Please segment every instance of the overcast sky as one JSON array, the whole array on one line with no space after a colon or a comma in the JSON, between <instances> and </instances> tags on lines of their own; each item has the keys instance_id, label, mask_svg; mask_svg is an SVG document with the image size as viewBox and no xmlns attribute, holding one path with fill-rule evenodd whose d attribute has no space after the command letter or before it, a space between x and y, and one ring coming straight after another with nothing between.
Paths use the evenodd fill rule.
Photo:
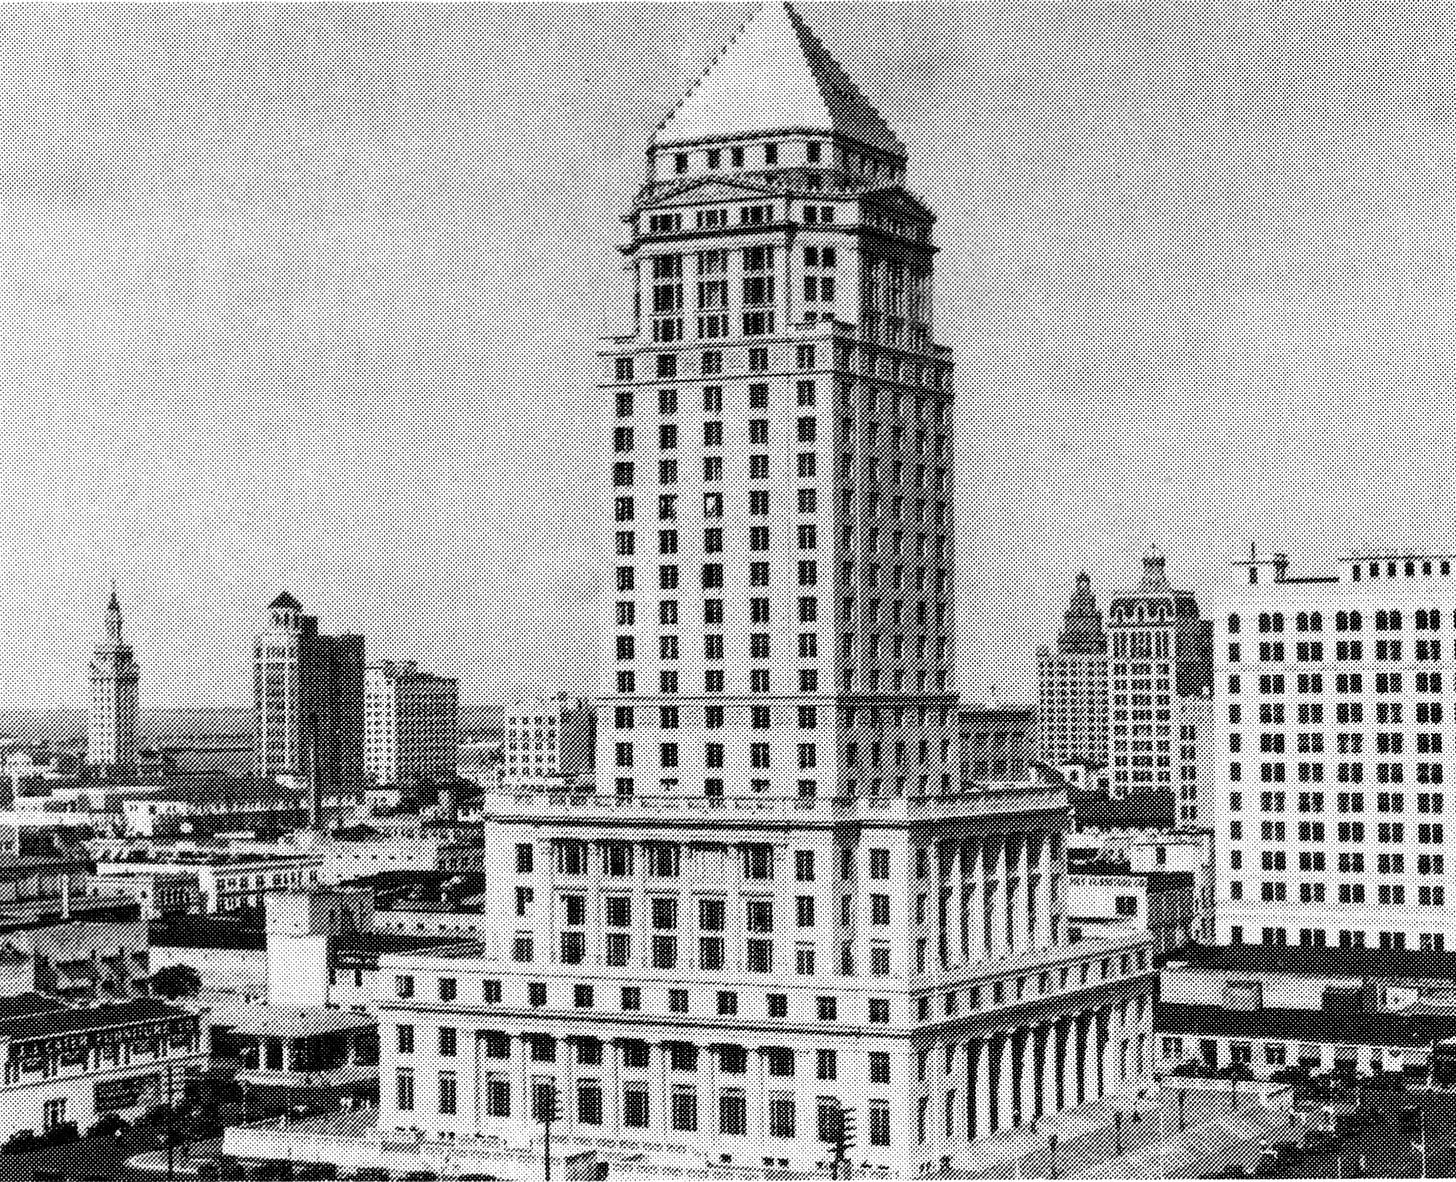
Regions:
<instances>
[{"instance_id":1,"label":"overcast sky","mask_svg":"<svg viewBox=\"0 0 1456 1182\"><path fill-rule=\"evenodd\" d=\"M745 5L500 5L477 7L6 7L0 10L0 400L4 400L0 705L79 704L109 582L116 578L142 668L144 705L248 701L251 643L266 601L286 586L331 629L364 631L371 652L458 674L467 699L523 688L593 688L603 556L595 340L618 325L620 215L640 181L649 131L749 10ZM1165 548L1172 577L1212 601L1251 540L1313 562L1386 539L1451 552L1453 539L1453 247L1456 234L1452 20L1444 5L1345 7L990 4L934 7L807 3L800 10L910 147L910 186L938 209L937 337L955 349L958 373L960 690L1029 695L1035 646L1054 632L1077 569L1089 569L1100 599L1134 580L1145 548Z\"/></svg>"}]
</instances>

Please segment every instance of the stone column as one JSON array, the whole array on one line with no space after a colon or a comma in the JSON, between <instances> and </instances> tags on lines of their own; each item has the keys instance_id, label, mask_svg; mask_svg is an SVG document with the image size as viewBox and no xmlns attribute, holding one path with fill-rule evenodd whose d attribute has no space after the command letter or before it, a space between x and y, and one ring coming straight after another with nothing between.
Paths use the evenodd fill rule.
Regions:
<instances>
[{"instance_id":1,"label":"stone column","mask_svg":"<svg viewBox=\"0 0 1456 1182\"><path fill-rule=\"evenodd\" d=\"M969 1068L971 1077L968 1091L971 1096L973 1126L969 1131L969 1138L985 1136L990 1130L991 1090L991 1046L989 1038L979 1038L973 1045L974 1057Z\"/></svg>"},{"instance_id":2,"label":"stone column","mask_svg":"<svg viewBox=\"0 0 1456 1182\"><path fill-rule=\"evenodd\" d=\"M1026 1070L1025 1049L1021 1031L1013 1028L1007 1035L1011 1061L1011 1103L1009 1124L1011 1128L1019 1127L1026 1119L1023 1110L1023 1082Z\"/></svg>"},{"instance_id":3,"label":"stone column","mask_svg":"<svg viewBox=\"0 0 1456 1182\"><path fill-rule=\"evenodd\" d=\"M971 941L970 960L981 961L986 958L986 934L985 911L986 887L985 860L985 845L983 840L976 839L969 842L971 855L970 933Z\"/></svg>"},{"instance_id":4,"label":"stone column","mask_svg":"<svg viewBox=\"0 0 1456 1182\"><path fill-rule=\"evenodd\" d=\"M1073 1060L1074 1082L1071 1105L1080 1105L1086 1101L1086 1028L1084 1019L1085 1015L1079 1013L1071 1017L1071 1032L1069 1040L1069 1052Z\"/></svg>"},{"instance_id":5,"label":"stone column","mask_svg":"<svg viewBox=\"0 0 1456 1182\"><path fill-rule=\"evenodd\" d=\"M1002 905L997 925L1003 928L1004 951L1010 954L1021 949L1021 925L1019 921L1017 900L1022 890L1019 872L1022 858L1022 838L1018 835L1006 839L1003 876Z\"/></svg>"},{"instance_id":6,"label":"stone column","mask_svg":"<svg viewBox=\"0 0 1456 1182\"><path fill-rule=\"evenodd\" d=\"M1038 1116L1049 1116L1057 1111L1058 1068L1056 1056L1056 1032L1055 1025L1044 1024L1038 1027L1038 1070L1041 1089L1038 1110Z\"/></svg>"},{"instance_id":7,"label":"stone column","mask_svg":"<svg viewBox=\"0 0 1456 1182\"><path fill-rule=\"evenodd\" d=\"M1075 1102L1075 1074L1073 1069L1074 1055L1071 1042L1070 1021L1063 1015L1057 1019L1053 1028L1053 1036L1055 1044L1055 1067L1057 1078L1057 1112L1070 1106Z\"/></svg>"},{"instance_id":8,"label":"stone column","mask_svg":"<svg viewBox=\"0 0 1456 1182\"><path fill-rule=\"evenodd\" d=\"M1104 1071L1107 1092L1115 1091L1122 1081L1119 1077L1118 1068L1118 1049L1121 1037L1120 1005L1116 1004L1105 1010L1105 1021L1107 1034L1104 1049Z\"/></svg>"},{"instance_id":9,"label":"stone column","mask_svg":"<svg viewBox=\"0 0 1456 1182\"><path fill-rule=\"evenodd\" d=\"M945 1068L945 1088L954 1091L958 1079L956 1061L957 1044L949 1042L941 1053L948 1054L948 1063L942 1064ZM952 1104L948 1122L946 1112L943 1108L938 1118L947 1141L955 1135L955 1130L961 1123L964 1114L957 1115L958 1106Z\"/></svg>"},{"instance_id":10,"label":"stone column","mask_svg":"<svg viewBox=\"0 0 1456 1182\"><path fill-rule=\"evenodd\" d=\"M959 867L959 897L958 930L959 962L962 966L974 960L971 939L972 935L971 914L976 899L972 884L972 869L975 853L974 844L967 839L958 843Z\"/></svg>"},{"instance_id":11,"label":"stone column","mask_svg":"<svg viewBox=\"0 0 1456 1182\"><path fill-rule=\"evenodd\" d=\"M983 867L984 876L983 909L987 955L992 958L1000 956L1004 948L1004 930L998 928L998 918L1001 908L1002 873L1004 868L1004 837L990 837L985 840Z\"/></svg>"},{"instance_id":12,"label":"stone column","mask_svg":"<svg viewBox=\"0 0 1456 1182\"><path fill-rule=\"evenodd\" d=\"M1040 1093L1039 1078L1038 1050L1035 1027L1027 1027L1022 1030L1023 1051L1022 1056L1021 1121L1022 1125L1029 1125L1038 1114Z\"/></svg>"},{"instance_id":13,"label":"stone column","mask_svg":"<svg viewBox=\"0 0 1456 1182\"><path fill-rule=\"evenodd\" d=\"M1015 1072L1014 1041L1010 1032L1004 1032L997 1036L1000 1045L997 1087L997 1129L1005 1129L1014 1127L1016 1077Z\"/></svg>"},{"instance_id":14,"label":"stone column","mask_svg":"<svg viewBox=\"0 0 1456 1182\"><path fill-rule=\"evenodd\" d=\"M604 1127L613 1137L620 1137L622 1130L622 1070L620 1041L614 1038L606 1041L603 1048L606 1056L603 1078Z\"/></svg>"},{"instance_id":15,"label":"stone column","mask_svg":"<svg viewBox=\"0 0 1456 1182\"><path fill-rule=\"evenodd\" d=\"M1083 1062L1084 1084L1083 1088L1084 1102L1091 1101L1097 1097L1098 1074L1097 1069L1097 1024L1095 1011L1088 1011L1082 1015L1083 1035Z\"/></svg>"}]
</instances>

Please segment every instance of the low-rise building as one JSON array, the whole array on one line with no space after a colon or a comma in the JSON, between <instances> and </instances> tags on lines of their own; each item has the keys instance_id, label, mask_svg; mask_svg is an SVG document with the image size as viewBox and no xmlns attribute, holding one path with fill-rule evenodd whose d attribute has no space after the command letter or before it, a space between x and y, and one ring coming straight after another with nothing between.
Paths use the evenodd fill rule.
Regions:
<instances>
[{"instance_id":1,"label":"low-rise building","mask_svg":"<svg viewBox=\"0 0 1456 1182\"><path fill-rule=\"evenodd\" d=\"M102 1115L117 1114L125 1117L166 1100L169 1090L178 1095L188 1079L200 1074L208 1062L197 1015L150 997L76 1010L34 994L0 998L0 1138L21 1130L42 1131L70 1121L83 1130Z\"/></svg>"},{"instance_id":2,"label":"low-rise building","mask_svg":"<svg viewBox=\"0 0 1456 1182\"><path fill-rule=\"evenodd\" d=\"M283 777L265 782L235 777L207 777L197 776L120 795L119 806L126 833L144 838L213 833L221 827L237 830L263 825L285 831L311 823L312 793L305 780ZM359 793L332 787L321 788L318 802L324 818L331 821L351 817L359 806Z\"/></svg>"},{"instance_id":3,"label":"low-rise building","mask_svg":"<svg viewBox=\"0 0 1456 1182\"><path fill-rule=\"evenodd\" d=\"M173 916L151 924L152 966L188 965L199 973L204 1000L215 1001L236 998L288 1006L363 1008L375 1005L379 959L384 954L457 946L462 942L458 935L407 934L374 928L372 902L367 891L323 888L303 892L281 893L268 899L267 919L261 923L256 913Z\"/></svg>"},{"instance_id":4,"label":"low-rise building","mask_svg":"<svg viewBox=\"0 0 1456 1182\"><path fill-rule=\"evenodd\" d=\"M148 874L159 876L187 875L195 879L202 911L221 912L260 908L269 893L303 889L320 883L321 857L303 852L286 854L238 852L226 847L206 848L191 845L174 847L150 845L127 850L112 846L98 847L97 875L104 879L111 876L133 877Z\"/></svg>"},{"instance_id":5,"label":"low-rise building","mask_svg":"<svg viewBox=\"0 0 1456 1182\"><path fill-rule=\"evenodd\" d=\"M1165 963L1161 972L1161 995L1152 1015L1161 1070L1227 1068L1231 1063L1243 1064L1259 1079L1293 1065L1320 1070L1377 1071L1427 1063L1433 1043L1456 1036L1456 953L1408 950L1261 945L1188 947Z\"/></svg>"},{"instance_id":6,"label":"low-rise building","mask_svg":"<svg viewBox=\"0 0 1456 1182\"><path fill-rule=\"evenodd\" d=\"M72 904L68 899L0 908L0 997L36 991L79 1003L130 998L141 986L148 970L148 929L135 903L89 898Z\"/></svg>"},{"instance_id":7,"label":"low-rise building","mask_svg":"<svg viewBox=\"0 0 1456 1182\"><path fill-rule=\"evenodd\" d=\"M320 860L319 881L328 885L392 870L480 870L482 863L481 826L442 821L426 822L410 826L407 832L392 831L376 824L354 826L316 837L307 844L310 852Z\"/></svg>"},{"instance_id":8,"label":"low-rise building","mask_svg":"<svg viewBox=\"0 0 1456 1182\"><path fill-rule=\"evenodd\" d=\"M1197 888L1194 876L1187 872L1134 870L1127 862L1087 861L1069 863L1067 894L1067 921L1069 938L1116 937L1144 931L1153 937L1155 951L1160 955L1190 943L1198 928Z\"/></svg>"},{"instance_id":9,"label":"low-rise building","mask_svg":"<svg viewBox=\"0 0 1456 1182\"><path fill-rule=\"evenodd\" d=\"M1178 872L1190 874L1194 881L1196 908L1192 938L1201 943L1212 943L1214 939L1213 909L1215 892L1213 873L1213 834L1208 829L1133 830L1089 828L1069 835L1067 842L1068 865L1074 868L1080 863L1102 861L1125 863L1132 872Z\"/></svg>"},{"instance_id":10,"label":"low-rise building","mask_svg":"<svg viewBox=\"0 0 1456 1182\"><path fill-rule=\"evenodd\" d=\"M414 935L441 935L475 939L494 944L500 920L485 909L484 878L482 874L421 870L385 871L340 885L365 888L373 893L375 907L373 921L375 930L399 932Z\"/></svg>"},{"instance_id":11,"label":"low-rise building","mask_svg":"<svg viewBox=\"0 0 1456 1182\"><path fill-rule=\"evenodd\" d=\"M203 909L203 900L197 875L183 871L132 870L124 867L114 867L105 875L94 880L99 893L136 902L144 919L149 920L170 914L199 912Z\"/></svg>"},{"instance_id":12,"label":"low-rise building","mask_svg":"<svg viewBox=\"0 0 1456 1182\"><path fill-rule=\"evenodd\" d=\"M378 1086L378 1023L370 1013L314 1006L290 1006L232 1001L216 1007L209 1016L209 1047L214 1068L231 1068L239 1081L253 1088L308 1088L314 1093L325 1090L341 1097L350 1095L367 1096Z\"/></svg>"},{"instance_id":13,"label":"low-rise building","mask_svg":"<svg viewBox=\"0 0 1456 1182\"><path fill-rule=\"evenodd\" d=\"M963 782L972 783L1019 781L1028 779L1030 763L1036 759L1036 709L1029 706L973 706L962 708L959 713L959 731Z\"/></svg>"}]
</instances>

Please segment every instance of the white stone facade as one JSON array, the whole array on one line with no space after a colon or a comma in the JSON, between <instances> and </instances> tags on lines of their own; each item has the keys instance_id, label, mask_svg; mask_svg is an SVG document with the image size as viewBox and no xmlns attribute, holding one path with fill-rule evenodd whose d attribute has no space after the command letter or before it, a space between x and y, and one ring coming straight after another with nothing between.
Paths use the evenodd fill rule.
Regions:
<instances>
[{"instance_id":1,"label":"white stone facade","mask_svg":"<svg viewBox=\"0 0 1456 1182\"><path fill-rule=\"evenodd\" d=\"M412 662L376 662L365 666L365 776L376 785L422 784L449 784L457 777L459 697L457 680L421 672Z\"/></svg>"},{"instance_id":2,"label":"white stone facade","mask_svg":"<svg viewBox=\"0 0 1456 1182\"><path fill-rule=\"evenodd\" d=\"M1215 620L1217 759L1214 765L1218 880L1217 926L1220 941L1456 949L1456 925L1448 904L1456 900L1456 864L1446 865L1446 767L1453 767L1444 714L1456 683L1456 581L1450 556L1382 555L1341 560L1333 574L1293 578L1282 555L1237 564L1238 575Z\"/></svg>"},{"instance_id":3,"label":"white stone facade","mask_svg":"<svg viewBox=\"0 0 1456 1182\"><path fill-rule=\"evenodd\" d=\"M519 701L505 712L502 781L506 789L562 788L591 781L596 758L596 708L594 703L561 696L553 698Z\"/></svg>"}]
</instances>

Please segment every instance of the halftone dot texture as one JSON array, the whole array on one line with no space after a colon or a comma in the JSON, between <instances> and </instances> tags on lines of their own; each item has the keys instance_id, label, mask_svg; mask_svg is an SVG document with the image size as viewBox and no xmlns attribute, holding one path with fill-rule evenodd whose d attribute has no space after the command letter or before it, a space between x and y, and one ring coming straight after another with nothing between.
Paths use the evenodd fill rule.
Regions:
<instances>
[{"instance_id":1,"label":"halftone dot texture","mask_svg":"<svg viewBox=\"0 0 1456 1182\"><path fill-rule=\"evenodd\" d=\"M0 505L0 545L13 575L0 599L13 636L0 661L15 706L78 701L98 598L115 575L127 600L146 704L245 702L259 607L288 586L331 628L365 631L372 653L459 674L467 701L538 688L589 688L598 653L601 467L594 340L627 307L615 248L653 129L752 10L744 4L15 8L0 18L0 208L8 231L0 251L0 357L16 464ZM1034 648L1054 631L1071 571L1086 566L1103 597L1130 583L1139 553L1160 543L1176 580L1209 601L1251 538L1314 558L1397 536L1442 546L1451 501L1443 460L1450 447L1451 29L1442 6L1413 4L1346 12L1296 6L805 5L801 14L910 149L909 186L938 211L937 337L954 348L958 370L960 690L1030 697Z\"/></svg>"}]
</instances>

